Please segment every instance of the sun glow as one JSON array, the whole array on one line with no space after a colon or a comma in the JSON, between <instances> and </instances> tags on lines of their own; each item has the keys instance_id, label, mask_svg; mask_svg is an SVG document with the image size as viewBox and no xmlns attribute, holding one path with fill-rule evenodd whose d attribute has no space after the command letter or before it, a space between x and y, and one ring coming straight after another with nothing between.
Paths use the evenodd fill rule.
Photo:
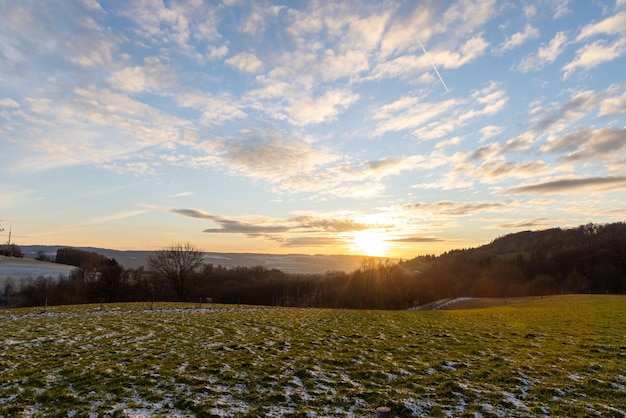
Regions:
<instances>
[{"instance_id":1,"label":"sun glow","mask_svg":"<svg viewBox=\"0 0 626 418\"><path fill-rule=\"evenodd\" d=\"M361 254L369 256L378 257L387 255L389 248L389 244L387 240L387 235L377 230L367 230L358 232L354 235L353 240L354 246L352 250Z\"/></svg>"}]
</instances>

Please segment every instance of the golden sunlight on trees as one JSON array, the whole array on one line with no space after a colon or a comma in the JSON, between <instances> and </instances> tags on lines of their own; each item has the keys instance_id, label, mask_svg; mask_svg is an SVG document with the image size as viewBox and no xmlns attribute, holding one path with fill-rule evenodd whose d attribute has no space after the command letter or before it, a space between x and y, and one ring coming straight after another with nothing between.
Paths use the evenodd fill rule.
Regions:
<instances>
[{"instance_id":1,"label":"golden sunlight on trees","mask_svg":"<svg viewBox=\"0 0 626 418\"><path fill-rule=\"evenodd\" d=\"M182 244L178 243L174 243L158 251L148 259L148 264L149 268L157 278L164 279L170 284L178 301L184 301L189 295L196 278L196 274L202 265L203 259L202 251L189 243Z\"/></svg>"}]
</instances>

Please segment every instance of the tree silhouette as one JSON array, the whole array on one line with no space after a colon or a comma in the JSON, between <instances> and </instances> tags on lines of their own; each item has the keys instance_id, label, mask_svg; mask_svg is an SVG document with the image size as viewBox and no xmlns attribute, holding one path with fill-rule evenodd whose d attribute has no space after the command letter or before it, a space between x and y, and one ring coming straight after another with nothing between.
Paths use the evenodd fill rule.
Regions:
<instances>
[{"instance_id":1,"label":"tree silhouette","mask_svg":"<svg viewBox=\"0 0 626 418\"><path fill-rule=\"evenodd\" d=\"M201 251L189 243L184 244L176 243L158 251L148 259L148 267L157 278L165 279L171 286L176 296L177 300L184 301L190 294L194 283L197 276L197 272L202 265L203 255Z\"/></svg>"}]
</instances>

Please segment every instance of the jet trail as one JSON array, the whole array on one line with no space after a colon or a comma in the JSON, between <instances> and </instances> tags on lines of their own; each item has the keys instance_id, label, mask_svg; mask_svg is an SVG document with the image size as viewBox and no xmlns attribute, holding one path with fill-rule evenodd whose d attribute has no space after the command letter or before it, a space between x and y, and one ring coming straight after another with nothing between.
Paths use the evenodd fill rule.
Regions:
<instances>
[{"instance_id":1,"label":"jet trail","mask_svg":"<svg viewBox=\"0 0 626 418\"><path fill-rule=\"evenodd\" d=\"M419 39L417 41L419 44L423 52L425 57L427 57L433 69L440 80L442 84L446 91L447 92L449 91L446 84L443 79L433 62L428 56L427 52L425 48Z\"/></svg>"}]
</instances>

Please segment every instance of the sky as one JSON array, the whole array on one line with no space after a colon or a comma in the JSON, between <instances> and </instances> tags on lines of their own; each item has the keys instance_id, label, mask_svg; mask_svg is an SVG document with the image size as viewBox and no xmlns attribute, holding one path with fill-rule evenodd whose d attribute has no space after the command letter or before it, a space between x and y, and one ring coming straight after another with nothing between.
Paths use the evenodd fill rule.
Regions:
<instances>
[{"instance_id":1,"label":"sky","mask_svg":"<svg viewBox=\"0 0 626 418\"><path fill-rule=\"evenodd\" d=\"M626 0L294 1L53 0L49 1L0 0L0 206L1 240L23 245L41 244L151 250L186 242L206 251L233 252L373 255L406 258L478 246L511 232L626 221Z\"/></svg>"}]
</instances>

